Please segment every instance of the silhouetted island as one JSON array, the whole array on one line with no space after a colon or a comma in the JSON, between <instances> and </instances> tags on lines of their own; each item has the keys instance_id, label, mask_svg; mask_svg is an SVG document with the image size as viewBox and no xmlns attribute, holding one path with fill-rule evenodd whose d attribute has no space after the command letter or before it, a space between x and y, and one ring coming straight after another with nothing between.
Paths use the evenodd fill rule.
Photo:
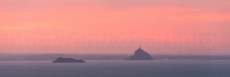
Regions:
<instances>
[{"instance_id":1,"label":"silhouetted island","mask_svg":"<svg viewBox=\"0 0 230 77\"><path fill-rule=\"evenodd\" d=\"M141 45L140 48L135 51L134 55L129 56L131 57L125 58L125 60L153 60L152 56L146 52L141 48Z\"/></svg>"},{"instance_id":2,"label":"silhouetted island","mask_svg":"<svg viewBox=\"0 0 230 77\"><path fill-rule=\"evenodd\" d=\"M58 57L57 59L52 62L55 63L86 63L84 60L80 59L79 60L71 58L66 58Z\"/></svg>"}]
</instances>

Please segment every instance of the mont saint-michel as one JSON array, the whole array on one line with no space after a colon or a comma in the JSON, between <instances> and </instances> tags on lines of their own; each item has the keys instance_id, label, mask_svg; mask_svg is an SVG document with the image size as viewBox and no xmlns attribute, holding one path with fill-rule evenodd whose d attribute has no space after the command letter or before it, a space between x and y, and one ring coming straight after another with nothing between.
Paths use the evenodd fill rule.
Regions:
<instances>
[{"instance_id":1,"label":"mont saint-michel","mask_svg":"<svg viewBox=\"0 0 230 77\"><path fill-rule=\"evenodd\" d=\"M141 47L140 45L139 49L136 50L133 56L132 54L130 57L124 59L127 60L154 60L150 54L149 54L141 48Z\"/></svg>"}]
</instances>

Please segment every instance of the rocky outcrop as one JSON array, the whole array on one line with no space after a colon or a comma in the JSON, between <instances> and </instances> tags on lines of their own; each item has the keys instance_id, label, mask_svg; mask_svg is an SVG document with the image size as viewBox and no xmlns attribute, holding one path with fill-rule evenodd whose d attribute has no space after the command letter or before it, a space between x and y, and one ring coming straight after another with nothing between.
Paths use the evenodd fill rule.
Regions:
<instances>
[{"instance_id":1,"label":"rocky outcrop","mask_svg":"<svg viewBox=\"0 0 230 77\"><path fill-rule=\"evenodd\" d=\"M55 63L85 63L85 61L81 59L77 60L78 59L68 58L64 58L60 57L58 58L52 62Z\"/></svg>"}]
</instances>

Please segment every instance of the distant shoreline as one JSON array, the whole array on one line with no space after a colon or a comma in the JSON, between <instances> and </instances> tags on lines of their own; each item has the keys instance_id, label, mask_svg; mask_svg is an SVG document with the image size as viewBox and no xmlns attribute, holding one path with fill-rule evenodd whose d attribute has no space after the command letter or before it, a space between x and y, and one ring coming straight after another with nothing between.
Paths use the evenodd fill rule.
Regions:
<instances>
[{"instance_id":1,"label":"distant shoreline","mask_svg":"<svg viewBox=\"0 0 230 77\"><path fill-rule=\"evenodd\" d=\"M70 57L78 59L91 60L122 60L127 57L131 55L120 55L114 54L116 55L108 54L109 55L104 54L100 55L101 54L94 54L96 55L90 54L0 54L0 61L48 61L56 59L56 58L61 56L64 57ZM156 60L230 60L230 55L150 55Z\"/></svg>"}]
</instances>

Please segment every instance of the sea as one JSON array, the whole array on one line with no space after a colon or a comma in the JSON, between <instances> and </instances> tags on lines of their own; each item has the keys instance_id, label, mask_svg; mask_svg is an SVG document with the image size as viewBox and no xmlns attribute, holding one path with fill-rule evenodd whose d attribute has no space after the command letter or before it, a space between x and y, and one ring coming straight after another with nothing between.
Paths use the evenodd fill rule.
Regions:
<instances>
[{"instance_id":1,"label":"sea","mask_svg":"<svg viewBox=\"0 0 230 77\"><path fill-rule=\"evenodd\" d=\"M0 61L0 77L230 77L230 60L157 60L145 61L113 60L86 60L87 63L52 63L52 61Z\"/></svg>"}]
</instances>

